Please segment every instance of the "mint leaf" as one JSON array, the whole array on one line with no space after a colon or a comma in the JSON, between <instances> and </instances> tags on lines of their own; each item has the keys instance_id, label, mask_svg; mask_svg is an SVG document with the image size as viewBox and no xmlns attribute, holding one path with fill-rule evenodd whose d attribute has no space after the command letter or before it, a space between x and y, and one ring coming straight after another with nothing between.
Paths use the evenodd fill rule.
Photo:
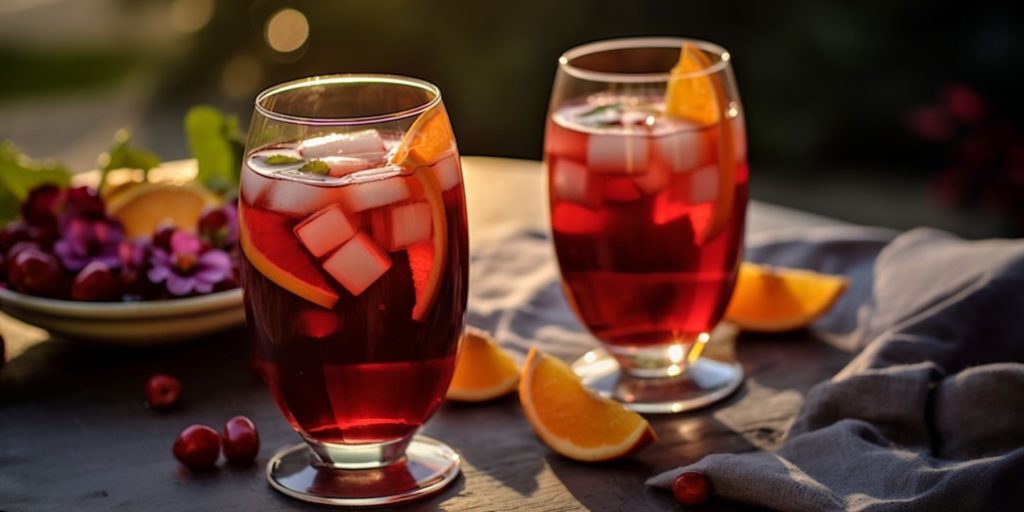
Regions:
<instances>
[{"instance_id":1,"label":"mint leaf","mask_svg":"<svg viewBox=\"0 0 1024 512\"><path fill-rule=\"evenodd\" d=\"M300 171L321 175L325 175L330 171L330 167L324 161L320 160L311 160L301 167Z\"/></svg>"},{"instance_id":2,"label":"mint leaf","mask_svg":"<svg viewBox=\"0 0 1024 512\"><path fill-rule=\"evenodd\" d=\"M108 151L100 155L98 162L101 172L99 187L101 190L105 185L109 171L117 169L141 169L144 173L144 181L148 176L149 170L158 166L161 160L155 153L147 149L130 146L131 138L131 132L126 129L121 129L116 133L112 144Z\"/></svg>"},{"instance_id":3,"label":"mint leaf","mask_svg":"<svg viewBox=\"0 0 1024 512\"><path fill-rule=\"evenodd\" d=\"M197 181L208 188L225 194L237 187L240 172L241 160L244 142L239 128L237 116L227 115L210 106L197 106L191 108L186 115L184 122L186 136L191 153L198 163Z\"/></svg>"},{"instance_id":4,"label":"mint leaf","mask_svg":"<svg viewBox=\"0 0 1024 512\"><path fill-rule=\"evenodd\" d=\"M294 164L301 163L305 160L299 158L281 154L275 154L268 156L265 160L265 164L273 166L291 165Z\"/></svg>"},{"instance_id":5,"label":"mint leaf","mask_svg":"<svg viewBox=\"0 0 1024 512\"><path fill-rule=\"evenodd\" d=\"M4 224L17 216L20 208L20 202L24 200L32 189L44 183L52 183L65 188L70 185L70 172L60 164L49 160L43 161L34 160L26 156L11 141L2 141L0 145L0 224Z\"/></svg>"}]
</instances>

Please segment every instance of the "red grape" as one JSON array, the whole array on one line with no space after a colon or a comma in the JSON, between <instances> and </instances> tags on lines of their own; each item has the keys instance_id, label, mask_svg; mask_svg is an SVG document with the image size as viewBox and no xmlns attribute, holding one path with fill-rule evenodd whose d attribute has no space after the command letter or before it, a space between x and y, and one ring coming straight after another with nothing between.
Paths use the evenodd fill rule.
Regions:
<instances>
[{"instance_id":1,"label":"red grape","mask_svg":"<svg viewBox=\"0 0 1024 512\"><path fill-rule=\"evenodd\" d=\"M8 272L10 282L16 290L28 294L41 296L54 297L58 295L62 286L62 269L56 258L36 247L28 247L19 251L9 264Z\"/></svg>"},{"instance_id":2,"label":"red grape","mask_svg":"<svg viewBox=\"0 0 1024 512\"><path fill-rule=\"evenodd\" d=\"M76 276L71 287L71 299L81 301L115 301L121 294L121 285L110 270L106 263L99 261L93 261L85 266Z\"/></svg>"},{"instance_id":3,"label":"red grape","mask_svg":"<svg viewBox=\"0 0 1024 512\"><path fill-rule=\"evenodd\" d=\"M63 195L62 190L59 186L51 183L47 183L36 187L30 191L28 196L22 204L21 209L21 216L26 223L33 226L52 224L56 225L57 215L57 208Z\"/></svg>"},{"instance_id":4,"label":"red grape","mask_svg":"<svg viewBox=\"0 0 1024 512\"><path fill-rule=\"evenodd\" d=\"M199 424L194 424L183 430L176 439L172 449L174 456L183 464L191 470L200 470L212 468L220 455L220 438L217 432L208 426Z\"/></svg>"}]
</instances>

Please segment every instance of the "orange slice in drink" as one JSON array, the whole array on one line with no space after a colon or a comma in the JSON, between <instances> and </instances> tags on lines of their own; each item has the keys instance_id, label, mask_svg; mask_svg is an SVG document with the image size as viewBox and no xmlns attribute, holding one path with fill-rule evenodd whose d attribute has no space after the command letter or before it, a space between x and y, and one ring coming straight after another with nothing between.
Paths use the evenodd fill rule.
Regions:
<instances>
[{"instance_id":1,"label":"orange slice in drink","mask_svg":"<svg viewBox=\"0 0 1024 512\"><path fill-rule=\"evenodd\" d=\"M446 397L455 401L477 402L494 399L514 391L519 380L519 371L515 360L501 348L499 344L483 331L467 330L462 338L453 378Z\"/></svg>"},{"instance_id":2,"label":"orange slice in drink","mask_svg":"<svg viewBox=\"0 0 1024 512\"><path fill-rule=\"evenodd\" d=\"M805 270L765 266L745 262L741 265L736 286L725 316L727 320L737 324L741 329L759 332L781 332L805 327L829 310L848 287L848 279L843 276L827 275Z\"/></svg>"},{"instance_id":3,"label":"orange slice in drink","mask_svg":"<svg viewBox=\"0 0 1024 512\"><path fill-rule=\"evenodd\" d=\"M203 187L195 183L176 184L160 183L135 183L119 187L106 198L107 212L109 216L122 222L126 236L133 238L152 235L156 228L163 223L170 223L182 229L193 231L204 208L222 204L221 199Z\"/></svg>"},{"instance_id":4,"label":"orange slice in drink","mask_svg":"<svg viewBox=\"0 0 1024 512\"><path fill-rule=\"evenodd\" d=\"M294 220L282 214L260 210L247 210L243 208L239 211L240 245L245 256L255 269L279 286L311 302L327 309L333 308L339 298L319 270L317 261L310 256L295 239L293 228Z\"/></svg>"},{"instance_id":5,"label":"orange slice in drink","mask_svg":"<svg viewBox=\"0 0 1024 512\"><path fill-rule=\"evenodd\" d=\"M712 65L705 53L691 43L683 43L679 61L671 71L666 96L666 115L695 123L701 126L718 125L718 166L719 170L718 191L710 217L698 231L698 243L705 244L722 231L732 216L736 182L736 157L734 135L725 110L728 103L723 85L717 73L699 73Z\"/></svg>"},{"instance_id":6,"label":"orange slice in drink","mask_svg":"<svg viewBox=\"0 0 1024 512\"><path fill-rule=\"evenodd\" d=\"M446 111L441 103L420 115L405 134L392 159L392 163L405 167L410 167L431 165L454 149L454 135Z\"/></svg>"},{"instance_id":7,"label":"orange slice in drink","mask_svg":"<svg viewBox=\"0 0 1024 512\"><path fill-rule=\"evenodd\" d=\"M446 263L447 247L447 219L442 191L436 175L428 168L420 168L415 171L415 177L421 186L431 211L432 235L430 239L408 247L407 253L413 280L415 295L415 300L411 315L414 320L422 320L428 309L432 305L437 294L438 285Z\"/></svg>"},{"instance_id":8,"label":"orange slice in drink","mask_svg":"<svg viewBox=\"0 0 1024 512\"><path fill-rule=\"evenodd\" d=\"M657 436L648 422L640 415L627 409L615 401L593 395L565 363L553 357L539 352L535 347L530 350L522 369L519 390L520 401L529 422L536 433L551 449L564 456L581 461L605 461L627 456L637 452L656 440Z\"/></svg>"}]
</instances>

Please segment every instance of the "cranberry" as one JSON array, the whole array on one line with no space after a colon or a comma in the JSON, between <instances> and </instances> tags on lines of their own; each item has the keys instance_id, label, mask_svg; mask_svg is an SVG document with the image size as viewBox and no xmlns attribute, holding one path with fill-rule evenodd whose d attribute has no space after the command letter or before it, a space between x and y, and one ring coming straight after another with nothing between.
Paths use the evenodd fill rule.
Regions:
<instances>
[{"instance_id":1,"label":"cranberry","mask_svg":"<svg viewBox=\"0 0 1024 512\"><path fill-rule=\"evenodd\" d=\"M79 301L115 301L121 294L121 288L119 280L114 277L107 264L101 261L93 261L86 265L77 275L74 279L71 288L71 299Z\"/></svg>"},{"instance_id":2,"label":"cranberry","mask_svg":"<svg viewBox=\"0 0 1024 512\"><path fill-rule=\"evenodd\" d=\"M708 502L710 491L710 482L704 474L697 472L685 472L678 476L673 482L672 490L675 498L679 503L686 505L700 505Z\"/></svg>"},{"instance_id":3,"label":"cranberry","mask_svg":"<svg viewBox=\"0 0 1024 512\"><path fill-rule=\"evenodd\" d=\"M255 425L249 418L239 415L230 419L225 423L222 434L223 450L224 455L231 463L238 464L250 463L254 460L259 450L259 436Z\"/></svg>"},{"instance_id":4,"label":"cranberry","mask_svg":"<svg viewBox=\"0 0 1024 512\"><path fill-rule=\"evenodd\" d=\"M62 284L62 269L56 258L36 247L27 247L17 252L15 256L9 263L8 273L11 285L18 291L32 295L53 297L59 294Z\"/></svg>"},{"instance_id":5,"label":"cranberry","mask_svg":"<svg viewBox=\"0 0 1024 512\"><path fill-rule=\"evenodd\" d=\"M206 425L194 424L184 429L175 440L172 451L175 458L191 470L202 470L212 468L218 459L220 452L220 437L214 429Z\"/></svg>"},{"instance_id":6,"label":"cranberry","mask_svg":"<svg viewBox=\"0 0 1024 512\"><path fill-rule=\"evenodd\" d=\"M146 386L146 398L148 403L152 408L160 410L167 409L176 404L180 395L181 388L181 384L179 380L171 376L160 374L152 375L147 381Z\"/></svg>"}]
</instances>

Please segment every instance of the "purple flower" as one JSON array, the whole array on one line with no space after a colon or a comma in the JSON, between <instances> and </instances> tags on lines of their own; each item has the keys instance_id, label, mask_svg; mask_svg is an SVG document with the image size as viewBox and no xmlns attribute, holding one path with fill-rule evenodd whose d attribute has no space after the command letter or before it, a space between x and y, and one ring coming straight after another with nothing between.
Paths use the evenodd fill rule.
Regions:
<instances>
[{"instance_id":1,"label":"purple flower","mask_svg":"<svg viewBox=\"0 0 1024 512\"><path fill-rule=\"evenodd\" d=\"M54 243L54 250L65 267L72 272L77 272L93 261L100 261L106 264L110 269L117 269L120 265L118 250L120 244L124 237L121 225L115 221L103 220L91 220L86 218L78 217L69 220L61 238Z\"/></svg>"},{"instance_id":2,"label":"purple flower","mask_svg":"<svg viewBox=\"0 0 1024 512\"><path fill-rule=\"evenodd\" d=\"M167 291L173 296L184 296L193 292L202 293L210 293L216 284L232 276L232 265L230 257L225 251L211 248L204 250L201 242L197 236L183 231L175 231L171 237L170 244L171 248L170 252L158 247L153 247L150 261L152 266L147 273L150 280L155 283L165 282Z\"/></svg>"}]
</instances>

